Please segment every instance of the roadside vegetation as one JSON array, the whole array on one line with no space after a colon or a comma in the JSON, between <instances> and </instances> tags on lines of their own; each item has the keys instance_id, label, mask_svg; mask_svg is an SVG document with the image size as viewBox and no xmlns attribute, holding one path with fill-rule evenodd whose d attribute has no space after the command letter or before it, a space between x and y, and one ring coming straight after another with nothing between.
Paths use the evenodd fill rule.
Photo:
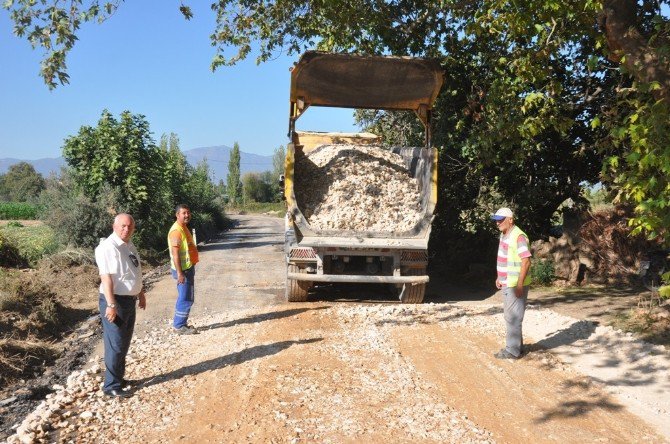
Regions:
<instances>
[{"instance_id":1,"label":"roadside vegetation","mask_svg":"<svg viewBox=\"0 0 670 444\"><path fill-rule=\"evenodd\" d=\"M97 302L95 295L99 281L93 251L100 238L109 235L114 214L126 211L134 216L137 226L134 242L140 249L146 271L167 261L165 236L174 219L174 206L179 203L189 204L194 216L190 226L196 230L198 242L210 240L229 225L224 207L229 204L237 211L272 211L282 206L278 179L281 172L250 173L237 178L232 201L228 186L212 183L206 161L194 166L187 163L176 134L163 135L157 144L151 139L149 125L144 116L123 112L118 118L104 110L96 127L85 126L64 141L63 154L69 165L58 174L45 179L26 161L13 165L0 178L0 391L13 382L38 375L62 353L63 338L74 330L78 324L96 312ZM239 146L235 144L237 152L228 168L234 177L239 168ZM275 152L276 165L283 165L284 150L281 146Z\"/></svg>"},{"instance_id":2,"label":"roadside vegetation","mask_svg":"<svg viewBox=\"0 0 670 444\"><path fill-rule=\"evenodd\" d=\"M275 215L283 218L286 212L286 206L284 202L251 202L247 203L242 203L238 205L227 205L225 210L231 214L236 213L238 214L243 213L262 214Z\"/></svg>"}]
</instances>

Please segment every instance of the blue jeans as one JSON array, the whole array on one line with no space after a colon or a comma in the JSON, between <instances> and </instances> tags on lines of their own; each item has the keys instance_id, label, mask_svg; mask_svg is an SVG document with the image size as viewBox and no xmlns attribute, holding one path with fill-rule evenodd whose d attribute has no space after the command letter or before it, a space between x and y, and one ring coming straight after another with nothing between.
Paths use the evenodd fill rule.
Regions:
<instances>
[{"instance_id":1,"label":"blue jeans","mask_svg":"<svg viewBox=\"0 0 670 444\"><path fill-rule=\"evenodd\" d=\"M104 356L105 368L105 378L103 388L104 392L115 389L120 391L125 374L126 357L133 334L136 316L136 297L115 295L117 315L114 322L110 322L105 316L107 305L104 295L100 293L99 300L99 307L101 316L103 331Z\"/></svg>"},{"instance_id":2,"label":"blue jeans","mask_svg":"<svg viewBox=\"0 0 670 444\"><path fill-rule=\"evenodd\" d=\"M177 297L173 322L174 328L179 328L187 325L187 323L191 308L194 302L194 286L195 266L194 266L184 271L185 279L184 283L177 283ZM172 272L172 276L176 281L177 277L177 272L173 268Z\"/></svg>"},{"instance_id":3,"label":"blue jeans","mask_svg":"<svg viewBox=\"0 0 670 444\"><path fill-rule=\"evenodd\" d=\"M516 296L514 287L507 287L503 288L504 304L504 317L506 324L506 350L513 355L517 357L521 355L523 346L522 329L522 323L524 318L529 286L523 287L523 294L521 298Z\"/></svg>"}]
</instances>

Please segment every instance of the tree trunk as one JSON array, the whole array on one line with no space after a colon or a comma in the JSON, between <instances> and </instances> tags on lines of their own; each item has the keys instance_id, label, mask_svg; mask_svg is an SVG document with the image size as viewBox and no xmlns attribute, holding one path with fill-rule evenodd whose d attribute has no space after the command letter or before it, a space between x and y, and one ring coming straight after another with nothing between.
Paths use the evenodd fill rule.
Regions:
<instances>
[{"instance_id":1,"label":"tree trunk","mask_svg":"<svg viewBox=\"0 0 670 444\"><path fill-rule=\"evenodd\" d=\"M621 63L623 58L623 66L638 80L645 83L658 82L661 88L653 92L656 98L667 100L670 96L670 76L668 65L658 58L657 47L667 43L666 39L659 39L651 46L647 38L637 29L637 19L639 8L635 0L603 0L603 10L600 17L599 23L605 34L610 51L609 56L610 60Z\"/></svg>"}]
</instances>

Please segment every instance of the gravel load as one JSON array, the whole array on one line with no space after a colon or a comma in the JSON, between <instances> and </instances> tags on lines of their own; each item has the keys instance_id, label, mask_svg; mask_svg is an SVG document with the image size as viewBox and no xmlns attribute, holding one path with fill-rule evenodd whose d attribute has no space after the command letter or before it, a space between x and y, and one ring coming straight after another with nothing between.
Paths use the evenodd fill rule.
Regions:
<instances>
[{"instance_id":1,"label":"gravel load","mask_svg":"<svg viewBox=\"0 0 670 444\"><path fill-rule=\"evenodd\" d=\"M305 155L297 152L296 158L294 187L298 206L313 230L346 230L388 233L396 233L410 230L415 227L422 217L417 180L411 176L401 156L381 147L345 144L321 145Z\"/></svg>"}]
</instances>

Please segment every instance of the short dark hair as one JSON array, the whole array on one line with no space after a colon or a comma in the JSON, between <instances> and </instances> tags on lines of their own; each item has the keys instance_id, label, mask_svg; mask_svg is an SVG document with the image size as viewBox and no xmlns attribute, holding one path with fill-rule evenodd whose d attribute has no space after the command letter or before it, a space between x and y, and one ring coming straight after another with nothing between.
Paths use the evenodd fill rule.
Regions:
<instances>
[{"instance_id":1,"label":"short dark hair","mask_svg":"<svg viewBox=\"0 0 670 444\"><path fill-rule=\"evenodd\" d=\"M177 213L182 209L186 209L190 211L190 207L186 204L180 203L175 208L175 213Z\"/></svg>"}]
</instances>

